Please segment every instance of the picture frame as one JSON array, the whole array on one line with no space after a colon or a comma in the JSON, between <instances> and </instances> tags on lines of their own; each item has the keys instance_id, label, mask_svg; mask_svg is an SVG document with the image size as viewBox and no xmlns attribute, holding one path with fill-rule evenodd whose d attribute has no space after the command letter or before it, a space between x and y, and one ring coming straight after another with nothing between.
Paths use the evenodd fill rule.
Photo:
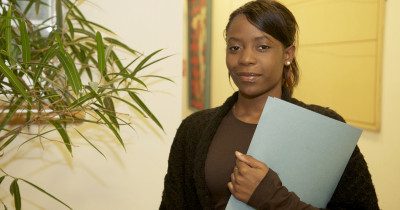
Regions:
<instances>
[{"instance_id":1,"label":"picture frame","mask_svg":"<svg viewBox=\"0 0 400 210\"><path fill-rule=\"evenodd\" d=\"M211 49L211 0L190 0L188 3L188 76L188 101L190 109L199 110L210 108L210 81Z\"/></svg>"}]
</instances>

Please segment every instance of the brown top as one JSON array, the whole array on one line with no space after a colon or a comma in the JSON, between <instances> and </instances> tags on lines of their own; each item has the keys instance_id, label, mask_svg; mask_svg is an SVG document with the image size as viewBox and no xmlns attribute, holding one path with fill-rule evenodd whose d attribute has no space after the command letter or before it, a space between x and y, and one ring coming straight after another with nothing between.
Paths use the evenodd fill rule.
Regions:
<instances>
[{"instance_id":1,"label":"brown top","mask_svg":"<svg viewBox=\"0 0 400 210\"><path fill-rule=\"evenodd\" d=\"M234 167L236 158L234 152L238 151L246 154L253 136L256 129L257 124L248 124L237 119L233 114L232 109L223 119L217 130L209 148L205 164L205 178L207 186L211 194L211 199L216 210L224 210L229 200L231 194L227 186L231 179L230 177ZM289 192L287 188L283 186L279 177L271 168L253 193L248 201L248 205L252 206L258 209L291 209L314 210L319 209L301 201L295 193Z\"/></svg>"},{"instance_id":2,"label":"brown top","mask_svg":"<svg viewBox=\"0 0 400 210\"><path fill-rule=\"evenodd\" d=\"M234 117L232 109L224 118L219 126L210 146L205 164L205 173L206 183L211 193L213 202L216 209L225 209L227 203L231 194L227 186L231 179L230 176L233 171L235 164L236 157L234 152L238 151L246 154L257 125L255 124L249 124L241 121Z\"/></svg>"}]
</instances>

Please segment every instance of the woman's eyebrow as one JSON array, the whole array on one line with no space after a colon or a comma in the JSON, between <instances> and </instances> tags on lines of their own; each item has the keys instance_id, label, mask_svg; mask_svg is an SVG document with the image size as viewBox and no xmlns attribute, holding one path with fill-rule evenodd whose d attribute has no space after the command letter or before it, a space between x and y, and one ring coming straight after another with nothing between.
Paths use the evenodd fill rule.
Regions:
<instances>
[{"instance_id":1,"label":"woman's eyebrow","mask_svg":"<svg viewBox=\"0 0 400 210\"><path fill-rule=\"evenodd\" d=\"M256 37L255 40L258 41L266 39L266 40L271 41L272 41L268 36L264 35L262 36Z\"/></svg>"},{"instance_id":2,"label":"woman's eyebrow","mask_svg":"<svg viewBox=\"0 0 400 210\"><path fill-rule=\"evenodd\" d=\"M240 41L240 39L235 37L230 37L226 40L229 41Z\"/></svg>"},{"instance_id":3,"label":"woman's eyebrow","mask_svg":"<svg viewBox=\"0 0 400 210\"><path fill-rule=\"evenodd\" d=\"M256 37L252 40L258 41L267 40L271 42L272 42L272 39L266 35L263 35L261 36ZM232 36L228 38L227 41L227 42L232 41L236 41L240 42L241 40L242 39Z\"/></svg>"}]
</instances>

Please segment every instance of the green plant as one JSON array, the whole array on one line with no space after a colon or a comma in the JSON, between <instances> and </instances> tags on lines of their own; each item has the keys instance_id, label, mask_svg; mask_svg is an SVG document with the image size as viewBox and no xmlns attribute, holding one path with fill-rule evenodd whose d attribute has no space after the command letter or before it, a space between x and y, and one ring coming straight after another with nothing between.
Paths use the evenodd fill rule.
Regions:
<instances>
[{"instance_id":1,"label":"green plant","mask_svg":"<svg viewBox=\"0 0 400 210\"><path fill-rule=\"evenodd\" d=\"M33 137L24 142L20 143L22 145L36 138L41 138L49 132L58 132L66 149L72 154L73 144L69 136L69 123L74 122L90 123L107 126L122 146L125 147L119 131L121 125L132 125L118 115L114 106L115 102L124 103L131 107L144 116L150 118L161 130L163 127L137 94L142 91L148 91L144 78L150 77L171 81L170 79L157 75L145 74L141 71L158 62L168 57L154 58L161 50L156 51L146 56L111 37L104 37L100 31L113 35L112 31L96 23L87 20L74 2L67 0L56 0L56 15L37 25L33 24L26 16L29 11L34 9L37 14L44 7L49 7L41 0L28 0L26 8L22 9L19 0L9 0L5 2L1 1L0 38L0 99L2 103L0 114L0 154L11 143L16 141L18 136L24 132L29 134L29 127L38 123L45 123L53 127L44 132L32 133ZM8 174L1 167L0 185L6 177L13 179L10 188L10 192L13 196L16 209L21 209L21 199L18 185L18 181L30 185L60 202L65 206L70 207L36 185L26 180L14 177ZM16 126L8 125L19 109L26 112L24 122ZM115 49L121 49L132 57L131 62L125 65L120 60ZM81 132L75 129L94 149L104 156L102 152ZM55 24L47 24L53 20Z\"/></svg>"}]
</instances>

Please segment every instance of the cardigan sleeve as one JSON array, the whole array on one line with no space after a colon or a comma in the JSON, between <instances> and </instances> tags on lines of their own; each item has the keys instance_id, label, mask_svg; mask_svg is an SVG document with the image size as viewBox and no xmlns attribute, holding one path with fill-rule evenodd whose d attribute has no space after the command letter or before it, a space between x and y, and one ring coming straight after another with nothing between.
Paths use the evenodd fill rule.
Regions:
<instances>
[{"instance_id":1,"label":"cardigan sleeve","mask_svg":"<svg viewBox=\"0 0 400 210\"><path fill-rule=\"evenodd\" d=\"M356 209L375 210L379 210L378 201L376 194L368 168L363 156L358 147L356 147L350 159L335 191L328 205L328 209L333 209L337 210L344 209Z\"/></svg>"},{"instance_id":2,"label":"cardigan sleeve","mask_svg":"<svg viewBox=\"0 0 400 210\"><path fill-rule=\"evenodd\" d=\"M312 206L301 201L299 197L293 192L289 192L287 188L283 186L281 181L277 174L271 168L267 174L253 193L248 202L248 205L262 210L267 209L290 209L295 210L299 209L306 210L317 210L318 208Z\"/></svg>"},{"instance_id":3,"label":"cardigan sleeve","mask_svg":"<svg viewBox=\"0 0 400 210\"><path fill-rule=\"evenodd\" d=\"M184 120L177 131L176 135L172 144L169 156L167 173L164 180L164 190L162 195L162 199L159 210L178 209L186 209L186 201L184 195L184 185L183 181L184 177L184 162L185 158L184 145L185 134L187 131Z\"/></svg>"}]
</instances>

